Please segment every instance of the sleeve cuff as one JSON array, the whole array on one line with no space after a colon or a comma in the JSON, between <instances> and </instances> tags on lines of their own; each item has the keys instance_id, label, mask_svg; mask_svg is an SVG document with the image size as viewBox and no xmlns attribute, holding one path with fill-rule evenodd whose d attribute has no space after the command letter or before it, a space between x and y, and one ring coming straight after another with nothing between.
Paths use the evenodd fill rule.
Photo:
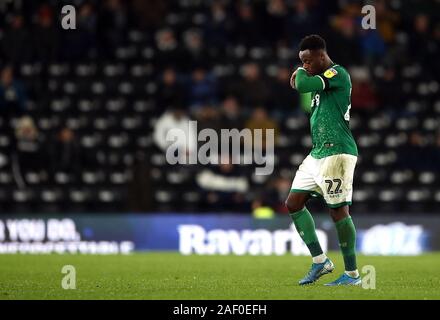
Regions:
<instances>
[{"instance_id":1,"label":"sleeve cuff","mask_svg":"<svg viewBox=\"0 0 440 320\"><path fill-rule=\"evenodd\" d=\"M323 79L324 78L319 75L316 76L320 78L319 79L322 81L323 89L321 90L325 90L327 88L326 81Z\"/></svg>"}]
</instances>

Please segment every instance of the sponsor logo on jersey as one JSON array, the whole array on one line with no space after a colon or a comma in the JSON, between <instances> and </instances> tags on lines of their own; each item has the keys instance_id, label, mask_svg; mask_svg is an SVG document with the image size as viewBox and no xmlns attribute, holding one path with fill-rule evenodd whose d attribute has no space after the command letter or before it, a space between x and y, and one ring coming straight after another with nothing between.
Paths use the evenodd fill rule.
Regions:
<instances>
[{"instance_id":1,"label":"sponsor logo on jersey","mask_svg":"<svg viewBox=\"0 0 440 320\"><path fill-rule=\"evenodd\" d=\"M331 68L327 70L324 73L324 75L325 77L330 79L331 78L338 74L338 72L333 68Z\"/></svg>"}]
</instances>

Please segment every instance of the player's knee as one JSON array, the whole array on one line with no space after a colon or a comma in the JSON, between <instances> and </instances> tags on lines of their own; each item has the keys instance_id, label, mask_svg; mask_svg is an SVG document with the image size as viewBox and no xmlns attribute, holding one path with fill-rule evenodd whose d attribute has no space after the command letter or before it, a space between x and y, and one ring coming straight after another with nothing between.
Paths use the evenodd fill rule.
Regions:
<instances>
[{"instance_id":1,"label":"player's knee","mask_svg":"<svg viewBox=\"0 0 440 320\"><path fill-rule=\"evenodd\" d=\"M289 212L291 212L290 209L290 204L288 199L287 198L284 204L287 208Z\"/></svg>"},{"instance_id":2,"label":"player's knee","mask_svg":"<svg viewBox=\"0 0 440 320\"><path fill-rule=\"evenodd\" d=\"M332 209L331 207L329 210L330 214L333 221L336 222L337 222L344 219L349 216L349 209L347 205L341 207Z\"/></svg>"},{"instance_id":3,"label":"player's knee","mask_svg":"<svg viewBox=\"0 0 440 320\"><path fill-rule=\"evenodd\" d=\"M290 213L293 213L302 210L304 206L304 203L301 202L296 200L297 199L291 198L290 197L285 201L285 205Z\"/></svg>"}]
</instances>

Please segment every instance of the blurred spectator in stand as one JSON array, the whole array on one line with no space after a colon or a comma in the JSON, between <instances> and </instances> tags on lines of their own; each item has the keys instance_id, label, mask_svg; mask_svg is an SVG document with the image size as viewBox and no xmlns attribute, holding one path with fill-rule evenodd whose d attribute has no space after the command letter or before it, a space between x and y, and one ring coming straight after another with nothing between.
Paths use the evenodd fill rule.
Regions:
<instances>
[{"instance_id":1,"label":"blurred spectator in stand","mask_svg":"<svg viewBox=\"0 0 440 320\"><path fill-rule=\"evenodd\" d=\"M205 69L198 67L192 72L192 76L188 86L189 103L192 110L196 110L202 106L206 104L213 104L217 103L217 85L215 77L210 73L208 73Z\"/></svg>"},{"instance_id":2,"label":"blurred spectator in stand","mask_svg":"<svg viewBox=\"0 0 440 320\"><path fill-rule=\"evenodd\" d=\"M117 0L106 0L101 10L98 14L99 18L97 22L97 31L96 33L98 37L99 47L99 56L102 57L110 58L114 57L115 48L124 44L127 38L127 31L128 25L127 10L124 2Z\"/></svg>"},{"instance_id":3,"label":"blurred spectator in stand","mask_svg":"<svg viewBox=\"0 0 440 320\"><path fill-rule=\"evenodd\" d=\"M261 77L260 68L256 63L247 63L243 68L243 79L241 79L237 82L231 84L227 90L229 94L233 95L238 97L240 103L246 107L254 107L258 105L265 104L269 101L270 94L269 87L265 80Z\"/></svg>"},{"instance_id":4,"label":"blurred spectator in stand","mask_svg":"<svg viewBox=\"0 0 440 320\"><path fill-rule=\"evenodd\" d=\"M363 113L367 112L371 113L371 111L375 110L377 106L377 99L375 91L370 80L369 72L367 68L351 68L352 89L351 104L354 111Z\"/></svg>"},{"instance_id":5,"label":"blurred spectator in stand","mask_svg":"<svg viewBox=\"0 0 440 320\"><path fill-rule=\"evenodd\" d=\"M22 83L14 78L13 69L11 66L7 66L2 69L0 76L0 115L6 118L15 115L21 115L26 109L26 104L27 100L26 93L25 89Z\"/></svg>"},{"instance_id":6,"label":"blurred spectator in stand","mask_svg":"<svg viewBox=\"0 0 440 320\"><path fill-rule=\"evenodd\" d=\"M387 53L387 48L384 40L380 32L376 29L363 29L361 25L361 19L357 19L360 36L360 47L363 54L363 63L367 65L372 70Z\"/></svg>"},{"instance_id":7,"label":"blurred spectator in stand","mask_svg":"<svg viewBox=\"0 0 440 320\"><path fill-rule=\"evenodd\" d=\"M196 182L199 188L201 189L203 197L204 210L217 211L229 211L242 212L249 211L250 205L245 196L249 189L249 183L245 173L240 168L233 164L231 158L228 159L223 159L226 164L221 164L202 170L196 177Z\"/></svg>"},{"instance_id":8,"label":"blurred spectator in stand","mask_svg":"<svg viewBox=\"0 0 440 320\"><path fill-rule=\"evenodd\" d=\"M414 17L413 23L413 28L410 34L410 45L412 58L417 61L423 61L429 57L429 51L425 49L421 50L419 48L425 48L430 41L431 36L430 31L430 19L428 15L424 14L419 14Z\"/></svg>"},{"instance_id":9,"label":"blurred spectator in stand","mask_svg":"<svg viewBox=\"0 0 440 320\"><path fill-rule=\"evenodd\" d=\"M170 1L168 0L151 0L147 1L143 0L132 0L132 10L136 24L140 29L148 31L153 30L158 27L164 24L165 18L169 11Z\"/></svg>"},{"instance_id":10,"label":"blurred spectator in stand","mask_svg":"<svg viewBox=\"0 0 440 320\"><path fill-rule=\"evenodd\" d=\"M345 61L351 61L355 64L361 64L361 53L359 49L359 41L357 37L355 19L348 15L339 15L330 20L333 30L331 28L326 37L328 46L328 50L332 53L332 57L336 63L340 63L344 64Z\"/></svg>"},{"instance_id":11,"label":"blurred spectator in stand","mask_svg":"<svg viewBox=\"0 0 440 320\"><path fill-rule=\"evenodd\" d=\"M305 0L298 0L294 2L294 13L290 15L287 24L287 28L290 32L289 35L291 38L291 46L296 47L301 39L306 35L311 34L318 33L320 24L317 14L311 7L312 2ZM292 33L292 29L294 32Z\"/></svg>"},{"instance_id":12,"label":"blurred spectator in stand","mask_svg":"<svg viewBox=\"0 0 440 320\"><path fill-rule=\"evenodd\" d=\"M59 171L72 174L79 176L85 164L83 161L82 156L81 147L77 139L73 130L67 127L63 127L58 131L54 140L50 145L51 166L50 167L53 174Z\"/></svg>"},{"instance_id":13,"label":"blurred spectator in stand","mask_svg":"<svg viewBox=\"0 0 440 320\"><path fill-rule=\"evenodd\" d=\"M44 138L38 130L32 118L28 116L23 116L17 121L15 129L16 151L18 162L22 174L26 171L38 171L47 167L48 160L46 156L46 150L44 150L45 144Z\"/></svg>"},{"instance_id":14,"label":"blurred spectator in stand","mask_svg":"<svg viewBox=\"0 0 440 320\"><path fill-rule=\"evenodd\" d=\"M254 216L260 214L269 214L267 208L270 208L273 213L278 213L287 214L288 211L284 203L287 195L289 194L291 186L291 180L277 175L269 179L257 192L253 201L252 205L254 212ZM261 212L256 211L254 210L258 208L262 208Z\"/></svg>"},{"instance_id":15,"label":"blurred spectator in stand","mask_svg":"<svg viewBox=\"0 0 440 320\"><path fill-rule=\"evenodd\" d=\"M193 66L199 66L205 68L207 68L212 61L209 55L209 51L205 47L202 35L201 30L195 29L191 29L186 31L185 31L183 36L185 47L185 60L188 65Z\"/></svg>"},{"instance_id":16,"label":"blurred spectator in stand","mask_svg":"<svg viewBox=\"0 0 440 320\"><path fill-rule=\"evenodd\" d=\"M431 140L429 136L419 131L411 131L408 136L408 143L399 148L398 165L403 168L408 169L419 171L426 170L438 170L438 162L435 162L435 157L436 141L435 137Z\"/></svg>"},{"instance_id":17,"label":"blurred spectator in stand","mask_svg":"<svg viewBox=\"0 0 440 320\"><path fill-rule=\"evenodd\" d=\"M288 40L285 38L277 42L275 50L276 52L276 58L280 61L281 61L290 65L292 61L296 61L297 57L297 52L290 47L289 44Z\"/></svg>"},{"instance_id":18,"label":"blurred spectator in stand","mask_svg":"<svg viewBox=\"0 0 440 320\"><path fill-rule=\"evenodd\" d=\"M165 153L166 153L168 149L171 145L176 146L174 156L184 162L187 156L193 153L197 152L197 132L190 124L190 119L184 110L179 106L175 106L170 108L157 119L154 128L153 138L156 145ZM171 139L167 140L167 135Z\"/></svg>"},{"instance_id":19,"label":"blurred spectator in stand","mask_svg":"<svg viewBox=\"0 0 440 320\"><path fill-rule=\"evenodd\" d=\"M226 57L225 52L226 46L230 44L230 39L233 31L233 21L225 7L225 4L221 1L212 1L210 9L210 14L206 22L205 28L205 38L212 57L213 57L215 61L224 60Z\"/></svg>"},{"instance_id":20,"label":"blurred spectator in stand","mask_svg":"<svg viewBox=\"0 0 440 320\"><path fill-rule=\"evenodd\" d=\"M229 129L236 129L241 130L244 125L242 114L240 107L236 98L232 96L227 96L223 101L221 105L221 118L222 128Z\"/></svg>"},{"instance_id":21,"label":"blurred spectator in stand","mask_svg":"<svg viewBox=\"0 0 440 320\"><path fill-rule=\"evenodd\" d=\"M269 100L269 105L273 111L273 115L279 120L281 120L286 117L289 113L293 113L298 110L299 103L299 99L297 91L292 89L289 83L290 81L291 72L290 69L284 66L280 66L277 71L276 78L272 80L271 93L271 97Z\"/></svg>"},{"instance_id":22,"label":"blurred spectator in stand","mask_svg":"<svg viewBox=\"0 0 440 320\"><path fill-rule=\"evenodd\" d=\"M221 129L225 129L226 125L222 120L220 111L217 107L210 105L206 105L196 110L195 117L197 121L197 125L198 135L205 129L210 130L214 130L219 137L221 133ZM198 143L198 151L204 145L205 145L207 141L216 143L210 140L212 138L207 138L204 142L202 138ZM210 157L211 161L218 161L217 155L210 152L208 156ZM220 145L217 147L220 147L221 140L216 141Z\"/></svg>"},{"instance_id":23,"label":"blurred spectator in stand","mask_svg":"<svg viewBox=\"0 0 440 320\"><path fill-rule=\"evenodd\" d=\"M258 197L252 201L252 214L255 219L271 219L274 217L275 213L272 207L268 204L267 200L263 197Z\"/></svg>"},{"instance_id":24,"label":"blurred spectator in stand","mask_svg":"<svg viewBox=\"0 0 440 320\"><path fill-rule=\"evenodd\" d=\"M37 25L33 28L33 32L32 36L34 41L33 46L35 53L34 59L39 62L46 63L55 62L58 58L58 53L59 36L57 28L54 22L54 12L51 6L47 4L43 4L39 9L37 15Z\"/></svg>"},{"instance_id":25,"label":"blurred spectator in stand","mask_svg":"<svg viewBox=\"0 0 440 320\"><path fill-rule=\"evenodd\" d=\"M280 213L289 213L284 203L285 199L289 193L291 188L291 180L281 176L278 176L271 180L267 184L265 188L265 192L268 196L268 204L273 208L275 212Z\"/></svg>"},{"instance_id":26,"label":"blurred spectator in stand","mask_svg":"<svg viewBox=\"0 0 440 320\"><path fill-rule=\"evenodd\" d=\"M436 134L435 139L434 150L433 155L434 153L433 162L438 165L440 162L440 128L438 128Z\"/></svg>"},{"instance_id":27,"label":"blurred spectator in stand","mask_svg":"<svg viewBox=\"0 0 440 320\"><path fill-rule=\"evenodd\" d=\"M277 137L279 133L279 128L277 122L268 116L267 111L262 107L257 107L253 112L250 119L245 122L245 127L252 130L254 138L255 136L255 129L262 129L262 146L265 151L266 145L270 142L266 140L268 132L266 131L269 129L274 129L274 143L277 144ZM253 145L255 148L255 141Z\"/></svg>"},{"instance_id":28,"label":"blurred spectator in stand","mask_svg":"<svg viewBox=\"0 0 440 320\"><path fill-rule=\"evenodd\" d=\"M84 2L79 9L77 20L77 29L73 30L69 30L69 32L65 32L61 38L63 44L61 49L62 51L63 58L69 61L80 61L92 57L96 54L94 51L96 43L96 34L97 16L91 3Z\"/></svg>"},{"instance_id":29,"label":"blurred spectator in stand","mask_svg":"<svg viewBox=\"0 0 440 320\"><path fill-rule=\"evenodd\" d=\"M275 43L281 39L285 38L287 34L286 25L288 14L287 6L284 0L268 0L267 3L265 12L266 14L264 21L264 32L265 36L269 43Z\"/></svg>"},{"instance_id":30,"label":"blurred spectator in stand","mask_svg":"<svg viewBox=\"0 0 440 320\"><path fill-rule=\"evenodd\" d=\"M400 108L404 103L402 95L400 94L401 90L401 79L397 78L396 69L391 66L385 66L383 70L383 75L378 79L374 82L377 84L378 96L378 100L380 101L381 109L386 110L392 114Z\"/></svg>"},{"instance_id":31,"label":"blurred spectator in stand","mask_svg":"<svg viewBox=\"0 0 440 320\"><path fill-rule=\"evenodd\" d=\"M438 58L440 54L440 21L439 23L438 21L433 30L432 35L427 45L428 53L429 56L427 60L433 63L430 66L431 75L439 76L440 72L440 62Z\"/></svg>"},{"instance_id":32,"label":"blurred spectator in stand","mask_svg":"<svg viewBox=\"0 0 440 320\"><path fill-rule=\"evenodd\" d=\"M3 39L0 38L0 57L3 55L6 60L12 63L20 63L29 62L32 55L32 47L28 45L31 40L29 32L25 27L24 23L24 19L22 15L17 14L11 17L11 21L5 31Z\"/></svg>"},{"instance_id":33,"label":"blurred spectator in stand","mask_svg":"<svg viewBox=\"0 0 440 320\"><path fill-rule=\"evenodd\" d=\"M186 105L185 100L185 92L183 87L179 84L178 80L178 76L173 68L166 68L163 73L159 83L159 87L157 93L157 103L158 107L162 110L174 106L182 106Z\"/></svg>"},{"instance_id":34,"label":"blurred spectator in stand","mask_svg":"<svg viewBox=\"0 0 440 320\"><path fill-rule=\"evenodd\" d=\"M222 122L220 112L216 106L210 105L205 105L200 108L197 111L194 115L198 123L197 128L199 132L204 129L211 129L215 130L219 135L222 128L223 128L225 123Z\"/></svg>"},{"instance_id":35,"label":"blurred spectator in stand","mask_svg":"<svg viewBox=\"0 0 440 320\"><path fill-rule=\"evenodd\" d=\"M184 55L175 36L175 34L173 30L169 28L163 28L165 29L158 30L155 35L156 44L156 48L155 61L158 66L163 67L172 67L178 71L181 71L182 69L192 67L185 62Z\"/></svg>"},{"instance_id":36,"label":"blurred spectator in stand","mask_svg":"<svg viewBox=\"0 0 440 320\"><path fill-rule=\"evenodd\" d=\"M134 162L130 169L131 173L131 179L128 184L128 210L132 212L150 212L154 210L154 193L153 182L151 176L151 171L152 169L148 159L144 152L136 152Z\"/></svg>"},{"instance_id":37,"label":"blurred spectator in stand","mask_svg":"<svg viewBox=\"0 0 440 320\"><path fill-rule=\"evenodd\" d=\"M243 45L247 47L251 47L256 46L262 44L262 27L258 20L254 9L251 3L244 2L240 2L237 6L237 16L235 22L234 29L235 43L238 45Z\"/></svg>"},{"instance_id":38,"label":"blurred spectator in stand","mask_svg":"<svg viewBox=\"0 0 440 320\"><path fill-rule=\"evenodd\" d=\"M382 37L386 43L392 43L395 41L396 31L396 26L400 19L398 14L388 9L386 1L382 0L378 0L380 1L375 1L374 6L376 11L376 15L377 27Z\"/></svg>"}]
</instances>

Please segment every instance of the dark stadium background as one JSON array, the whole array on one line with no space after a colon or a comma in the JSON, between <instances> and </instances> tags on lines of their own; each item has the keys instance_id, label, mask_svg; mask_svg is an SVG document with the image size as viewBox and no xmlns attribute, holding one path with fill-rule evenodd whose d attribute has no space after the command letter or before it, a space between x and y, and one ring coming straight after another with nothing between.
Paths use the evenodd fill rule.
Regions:
<instances>
[{"instance_id":1,"label":"dark stadium background","mask_svg":"<svg viewBox=\"0 0 440 320\"><path fill-rule=\"evenodd\" d=\"M373 1L377 16L377 30L364 30L361 26L363 1L271 0L239 1L154 0L63 1L1 1L0 13L0 210L5 218L73 217L86 220L90 213L96 220L111 213L122 221L125 215L138 216L180 214L184 220L190 215L234 214L238 217L256 215L262 207L280 217L287 217L284 203L296 169L311 148L307 115L302 111L303 101L289 86L289 76L299 63L297 47L302 36L317 33L326 39L330 58L350 71L353 85L351 127L361 153L355 173L352 213L354 217L374 219L374 223L399 221L410 218L416 225L422 215L427 228L439 225L440 195L440 100L439 90L440 56L440 10L438 1ZM254 166L167 165L160 136L161 120L178 113L182 115L176 123L185 124L190 120L197 120L200 128L274 128L276 133L275 169L272 175L260 177L254 175ZM242 187L232 184L228 190L212 190L201 182L200 176L209 171L215 179L236 179ZM61 9L65 4L76 7L77 30L63 30ZM325 208L321 202L314 200L308 205L311 212L324 217ZM93 237L93 229L79 222L83 237Z\"/></svg>"}]
</instances>

